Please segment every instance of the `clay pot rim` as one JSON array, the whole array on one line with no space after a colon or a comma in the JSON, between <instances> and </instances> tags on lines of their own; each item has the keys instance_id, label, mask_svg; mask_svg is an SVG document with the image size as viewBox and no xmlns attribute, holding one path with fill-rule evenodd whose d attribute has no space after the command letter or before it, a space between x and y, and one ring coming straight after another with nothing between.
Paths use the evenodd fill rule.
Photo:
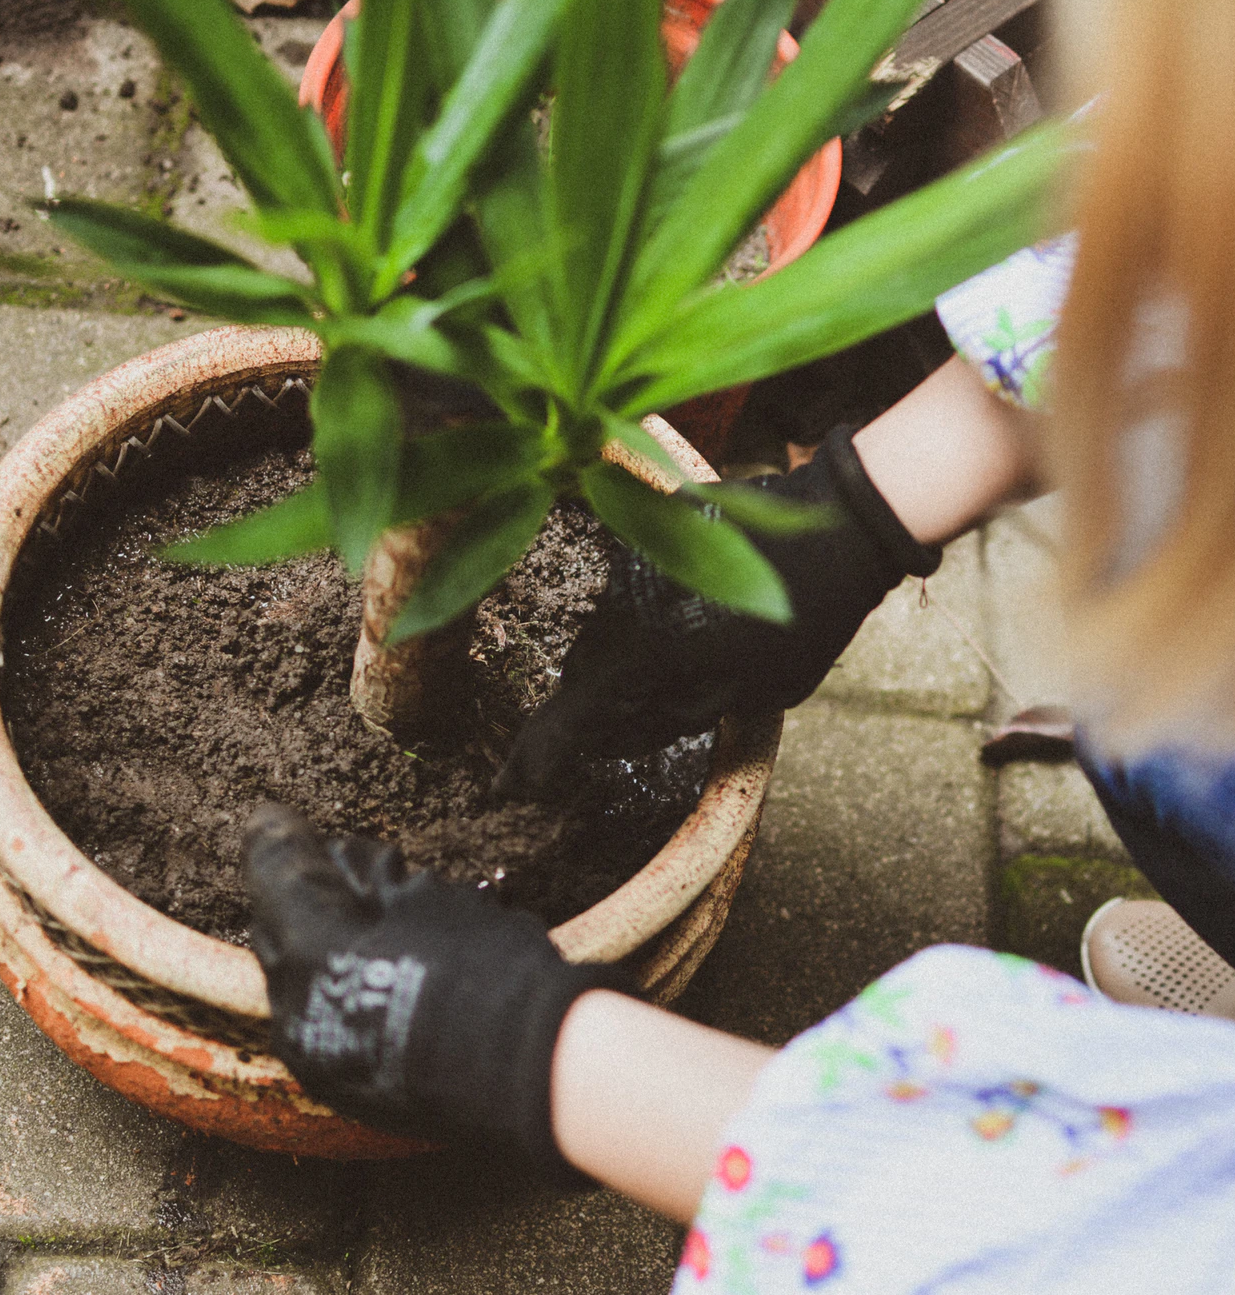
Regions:
<instances>
[{"instance_id":1,"label":"clay pot rim","mask_svg":"<svg viewBox=\"0 0 1235 1295\"><path fill-rule=\"evenodd\" d=\"M71 476L99 460L99 446L120 450L126 438L149 428L174 400L181 409L268 373L311 375L321 358L318 338L304 330L228 326L197 334L140 356L91 382L26 433L0 465L0 606L20 549L41 518L45 505ZM270 1015L264 979L254 954L195 931L143 903L100 870L54 823L24 778L4 725L0 722L0 867L24 893L85 941L154 984L241 1016L262 1019ZM757 816L776 755L779 716L740 725L724 724L712 773L697 806L664 849L624 886L551 933L565 957L578 961L619 959L663 930L714 879ZM715 472L663 420L651 419L648 427L676 459L689 480L715 480Z\"/></svg>"}]
</instances>

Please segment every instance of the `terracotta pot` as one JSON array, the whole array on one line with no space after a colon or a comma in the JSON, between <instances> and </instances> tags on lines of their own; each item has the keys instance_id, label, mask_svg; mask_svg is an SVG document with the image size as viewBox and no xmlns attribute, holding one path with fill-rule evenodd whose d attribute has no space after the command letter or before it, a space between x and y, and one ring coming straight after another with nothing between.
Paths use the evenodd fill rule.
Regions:
<instances>
[{"instance_id":1,"label":"terracotta pot","mask_svg":"<svg viewBox=\"0 0 1235 1295\"><path fill-rule=\"evenodd\" d=\"M769 244L769 265L756 279L768 276L803 254L818 238L834 205L841 177L842 145L837 137L812 156L763 219ZM359 13L361 0L349 0L324 29L305 67L300 88L300 103L311 105L321 116L340 160L343 150L348 89L342 55L345 23ZM723 460L731 429L750 391L747 383L689 400L667 411L671 424L713 464ZM665 0L662 34L671 76L676 76L697 46L702 29L721 0ZM782 31L772 69L773 76L797 56L798 44L788 32Z\"/></svg>"},{"instance_id":2,"label":"terracotta pot","mask_svg":"<svg viewBox=\"0 0 1235 1295\"><path fill-rule=\"evenodd\" d=\"M263 976L254 955L193 931L145 905L105 875L53 823L22 775L4 723L0 722L0 975L29 1014L74 1059L106 1083L160 1114L258 1148L334 1157L405 1155L421 1145L360 1127L307 1098L281 1064L262 1052L269 1012ZM0 607L17 561L37 563L41 545L62 541L71 515L89 491L112 489L128 463L183 435L210 437L238 405L302 401L320 363L319 341L304 330L228 327L200 334L136 358L91 383L34 427L0 464ZM666 1002L680 991L718 935L753 838L778 745L780 716L721 727L713 769L698 805L664 849L628 883L551 934L565 956L575 961L629 959L653 1001ZM715 479L706 462L660 419L647 424L690 479ZM657 470L644 470L645 480L667 489Z\"/></svg>"}]
</instances>

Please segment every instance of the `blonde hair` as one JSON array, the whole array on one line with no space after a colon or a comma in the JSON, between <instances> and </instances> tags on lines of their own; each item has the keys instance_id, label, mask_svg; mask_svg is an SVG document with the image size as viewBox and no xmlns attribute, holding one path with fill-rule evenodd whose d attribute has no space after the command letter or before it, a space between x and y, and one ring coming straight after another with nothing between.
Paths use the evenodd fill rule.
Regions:
<instances>
[{"instance_id":1,"label":"blonde hair","mask_svg":"<svg viewBox=\"0 0 1235 1295\"><path fill-rule=\"evenodd\" d=\"M1100 33L1109 48L1096 54L1104 96L1093 123L1097 148L1087 165L1078 200L1079 251L1073 283L1060 328L1049 453L1054 476L1063 489L1065 520L1064 578L1077 696L1091 704L1108 745L1128 751L1170 738L1230 744L1235 734L1235 0L1108 0L1098 24L1088 4L1063 11L1066 46L1094 50L1093 36ZM1156 488L1170 499L1169 516L1145 546L1139 546L1136 490L1130 489L1129 436L1137 427L1169 443L1179 480L1164 470Z\"/></svg>"}]
</instances>

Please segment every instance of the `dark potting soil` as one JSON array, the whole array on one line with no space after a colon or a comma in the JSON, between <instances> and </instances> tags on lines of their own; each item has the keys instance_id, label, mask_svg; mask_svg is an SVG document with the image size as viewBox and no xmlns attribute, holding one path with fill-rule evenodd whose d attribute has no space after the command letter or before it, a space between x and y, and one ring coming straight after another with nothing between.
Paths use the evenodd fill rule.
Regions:
<instances>
[{"instance_id":1,"label":"dark potting soil","mask_svg":"<svg viewBox=\"0 0 1235 1295\"><path fill-rule=\"evenodd\" d=\"M61 558L28 574L6 606L4 709L29 782L61 828L111 876L144 901L196 929L240 944L247 941L248 908L239 870L240 835L250 811L266 799L295 806L327 835L362 834L397 842L412 866L433 866L452 880L494 889L507 902L535 909L552 925L594 903L635 872L678 826L698 796L710 754L711 738L695 739L638 762L604 761L582 766L555 806L487 804L486 792L522 721L550 691L563 655L604 581L606 538L586 512L559 507L531 550L479 608L470 652L471 680L459 698L449 737L409 745L365 729L347 698L360 617L359 589L332 554L311 555L272 567L207 570L164 563L154 553L161 544L271 502L308 482L313 466L300 434L229 460L200 461L139 484L75 534Z\"/></svg>"}]
</instances>

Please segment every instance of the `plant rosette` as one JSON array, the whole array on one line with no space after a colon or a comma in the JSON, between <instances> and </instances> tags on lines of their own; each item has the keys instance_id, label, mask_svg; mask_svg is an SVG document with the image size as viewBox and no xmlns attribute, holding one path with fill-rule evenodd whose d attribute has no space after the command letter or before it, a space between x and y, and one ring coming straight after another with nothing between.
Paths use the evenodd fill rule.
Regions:
<instances>
[{"instance_id":1,"label":"plant rosette","mask_svg":"<svg viewBox=\"0 0 1235 1295\"><path fill-rule=\"evenodd\" d=\"M74 1061L131 1099L197 1129L262 1149L344 1158L404 1155L423 1146L345 1120L306 1096L280 1062L263 1052L268 1007L262 973L252 953L201 934L151 909L109 878L56 826L25 780L4 726L0 723L0 975L26 1011ZM18 560L37 562L39 545L69 541L70 516L91 493L117 489L134 461L165 452L182 435L209 437L239 404L302 402L321 365L319 341L304 330L226 327L164 346L97 379L31 429L0 465L0 611ZM718 935L752 842L779 740L777 716L748 725L722 724L713 767L698 804L668 844L631 881L551 933L563 956L578 962L630 959L651 999L666 1003L681 991ZM649 428L683 476L700 481L715 479L702 457L659 420ZM644 463L643 480L664 489L670 478Z\"/></svg>"},{"instance_id":2,"label":"plant rosette","mask_svg":"<svg viewBox=\"0 0 1235 1295\"><path fill-rule=\"evenodd\" d=\"M836 136L810 158L759 222L766 229L768 265L750 281L766 278L798 258L814 243L825 226L836 199L842 173L842 143ZM299 94L300 104L311 106L322 119L338 159L344 156L348 87L343 54L346 25L360 15L360 0L350 0L330 21L314 47L303 71ZM732 426L749 395L749 382L691 399L666 411L666 419L713 464L722 462ZM660 29L670 76L675 79L699 45L700 35L721 0L666 0ZM798 55L798 44L787 31L780 31L769 75L775 76Z\"/></svg>"}]
</instances>

